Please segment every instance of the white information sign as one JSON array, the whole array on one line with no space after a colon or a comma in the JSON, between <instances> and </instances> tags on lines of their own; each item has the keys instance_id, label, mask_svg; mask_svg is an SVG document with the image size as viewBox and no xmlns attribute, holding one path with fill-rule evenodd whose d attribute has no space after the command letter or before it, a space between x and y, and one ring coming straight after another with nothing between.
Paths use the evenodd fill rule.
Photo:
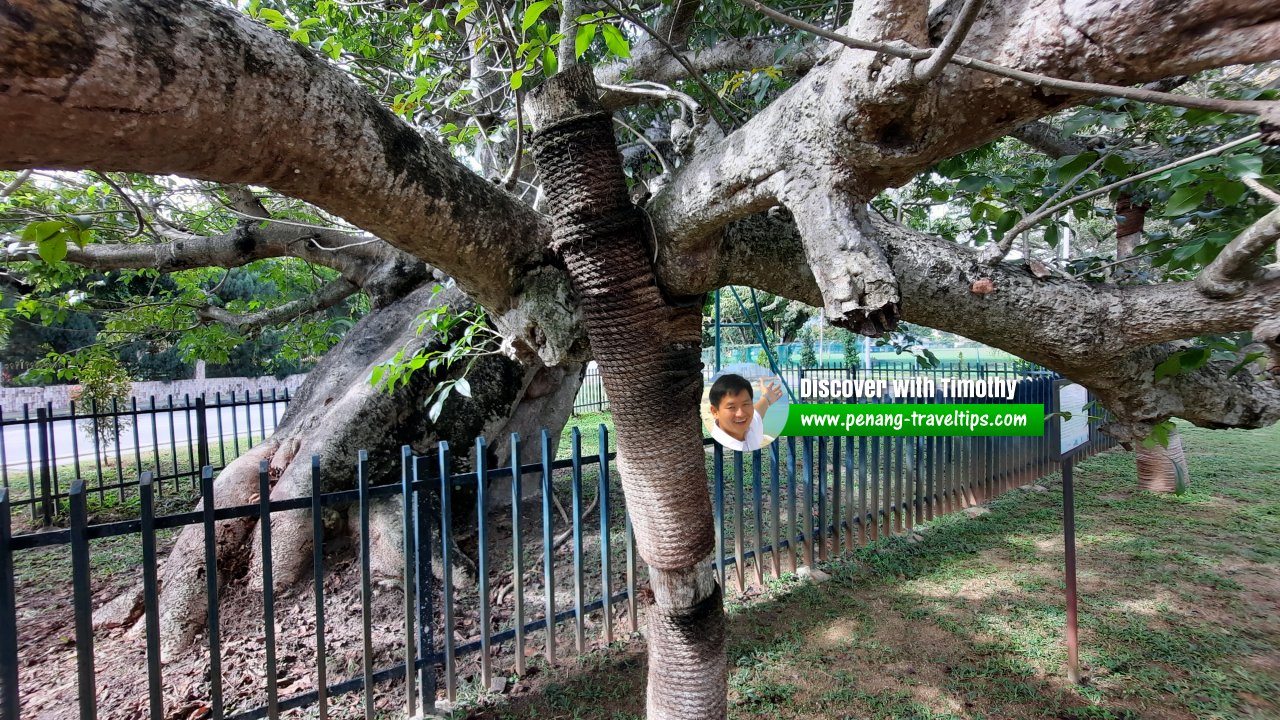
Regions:
<instances>
[{"instance_id":1,"label":"white information sign","mask_svg":"<svg viewBox=\"0 0 1280 720\"><path fill-rule=\"evenodd\" d=\"M1086 388L1078 384L1067 384L1059 388L1059 407L1061 412L1070 414L1070 419L1060 417L1060 453L1064 455L1089 442L1089 418L1085 406L1088 402L1088 393Z\"/></svg>"}]
</instances>

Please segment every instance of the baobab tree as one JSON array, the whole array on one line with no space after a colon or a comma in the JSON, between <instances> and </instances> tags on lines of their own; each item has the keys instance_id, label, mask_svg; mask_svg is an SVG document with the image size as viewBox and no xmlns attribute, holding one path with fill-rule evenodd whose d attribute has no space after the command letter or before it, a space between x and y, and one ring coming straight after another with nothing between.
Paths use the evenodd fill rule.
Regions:
<instances>
[{"instance_id":1,"label":"baobab tree","mask_svg":"<svg viewBox=\"0 0 1280 720\"><path fill-rule=\"evenodd\" d=\"M817 306L837 326L879 336L905 320L973 338L1052 368L1092 389L1114 417L1109 430L1124 440L1144 439L1173 416L1207 427L1259 427L1280 419L1280 272L1272 265L1280 222L1259 144L1280 142L1277 103L1254 97L1215 98L1136 85L1280 57L1280 6L1259 0L1060 2L857 0L784 13L756 2L617 5L613 0L518 3L249 3L244 7L169 0L8 0L0 3L0 168L168 174L293 197L368 233L357 241L275 222L245 197L238 212L258 220L214 236L165 225L127 240L74 247L74 231L34 231L16 259L112 268L227 267L265 256L302 256L337 273L317 294L264 320L205 310L209 322L276 322L364 292L372 310L317 367L271 443L219 476L219 502L239 503L253 490L256 462L270 460L280 499L306 493L302 459L323 446L334 468L362 445L378 449L512 427L562 404L579 362L594 357L613 403L623 484L652 583L648 709L651 718L711 718L725 715L726 686L722 597L705 559L712 549L712 522L697 415L701 297L724 285L746 285ZM933 236L877 212L876 202L930 178L942 162L1099 96L1231 114L1258 125L1205 155L1247 152L1261 164L1231 180L1252 182L1244 226L1175 281L1125 285L1075 278L1010 253L1018 237L1058 211L1053 201L994 220L984 243ZM457 423L432 420L422 403L447 372L416 374L391 395L370 387L371 370L401 350L452 339L415 334L419 312L442 304L461 312L472 302L504 338L507 360L493 359L488 382L469 381L475 406L460 401ZM181 553L182 539L164 574L167 637L177 648L200 624L199 553ZM1154 372L1197 336L1242 332L1269 353L1265 370L1229 357L1199 357L1175 373ZM277 583L296 580L307 553L299 517L297 542L282 542ZM225 529L220 541L229 552L249 535L244 527ZM1083 173L1056 199L1073 206ZM139 226L158 210L138 207Z\"/></svg>"}]
</instances>

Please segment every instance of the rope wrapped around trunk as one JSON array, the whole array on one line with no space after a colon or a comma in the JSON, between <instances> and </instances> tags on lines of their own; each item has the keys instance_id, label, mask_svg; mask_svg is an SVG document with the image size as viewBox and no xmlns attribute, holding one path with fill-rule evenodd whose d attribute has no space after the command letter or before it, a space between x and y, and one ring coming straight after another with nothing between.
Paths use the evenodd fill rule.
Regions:
<instances>
[{"instance_id":1,"label":"rope wrapped around trunk","mask_svg":"<svg viewBox=\"0 0 1280 720\"><path fill-rule=\"evenodd\" d=\"M591 111L548 124L534 136L532 146L554 223L553 243L564 259L574 287L582 301L586 329L612 406L619 440L619 467L641 555L648 564L663 569L688 568L708 555L713 545L712 518L697 407L701 397L701 307L669 307L656 284L645 216L630 201L609 113Z\"/></svg>"},{"instance_id":2,"label":"rope wrapped around trunk","mask_svg":"<svg viewBox=\"0 0 1280 720\"><path fill-rule=\"evenodd\" d=\"M649 612L649 665L648 705L651 716L656 710L659 717L692 718L723 718L727 712L726 696L723 692L708 693L708 677L725 677L727 672L726 656L722 650L725 630L725 617L721 611L722 591L717 585L714 593L693 607L682 611L665 611L654 605Z\"/></svg>"}]
</instances>

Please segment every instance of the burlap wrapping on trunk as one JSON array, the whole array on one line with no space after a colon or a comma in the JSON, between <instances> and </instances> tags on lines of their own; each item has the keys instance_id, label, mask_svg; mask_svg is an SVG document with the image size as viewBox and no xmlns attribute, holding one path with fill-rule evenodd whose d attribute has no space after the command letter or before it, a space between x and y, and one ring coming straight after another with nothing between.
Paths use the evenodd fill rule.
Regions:
<instances>
[{"instance_id":1,"label":"burlap wrapping on trunk","mask_svg":"<svg viewBox=\"0 0 1280 720\"><path fill-rule=\"evenodd\" d=\"M1187 471L1186 462L1180 435L1173 433L1169 436L1168 448L1157 443L1148 448L1139 443L1135 450L1139 488L1155 492L1176 492L1180 482L1184 488L1189 485L1190 477Z\"/></svg>"}]
</instances>

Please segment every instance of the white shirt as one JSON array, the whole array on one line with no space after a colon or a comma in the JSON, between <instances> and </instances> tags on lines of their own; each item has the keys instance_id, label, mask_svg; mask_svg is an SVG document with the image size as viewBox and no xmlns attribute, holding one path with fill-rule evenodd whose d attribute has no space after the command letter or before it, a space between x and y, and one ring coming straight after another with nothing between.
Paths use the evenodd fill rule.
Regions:
<instances>
[{"instance_id":1,"label":"white shirt","mask_svg":"<svg viewBox=\"0 0 1280 720\"><path fill-rule=\"evenodd\" d=\"M753 416L743 440L738 440L719 427L717 423L713 420L711 428L711 436L728 450L751 451L762 448L764 435L761 415L753 409Z\"/></svg>"}]
</instances>

